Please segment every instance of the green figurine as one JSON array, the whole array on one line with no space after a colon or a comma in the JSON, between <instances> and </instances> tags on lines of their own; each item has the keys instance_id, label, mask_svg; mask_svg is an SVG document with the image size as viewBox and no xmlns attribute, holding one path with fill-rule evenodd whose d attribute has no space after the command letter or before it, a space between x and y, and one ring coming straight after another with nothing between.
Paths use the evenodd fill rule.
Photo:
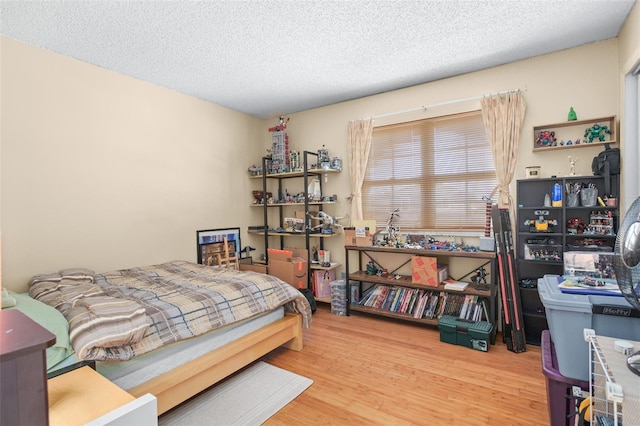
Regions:
<instances>
[{"instance_id":1,"label":"green figurine","mask_svg":"<svg viewBox=\"0 0 640 426\"><path fill-rule=\"evenodd\" d=\"M575 111L574 111L573 107L570 107L570 110L568 114L568 121L573 121L577 120L577 116Z\"/></svg>"},{"instance_id":2,"label":"green figurine","mask_svg":"<svg viewBox=\"0 0 640 426\"><path fill-rule=\"evenodd\" d=\"M585 129L584 137L588 137L588 142L591 143L596 137L601 142L605 141L605 134L611 135L611 130L606 125L602 126L596 123L592 127Z\"/></svg>"}]
</instances>

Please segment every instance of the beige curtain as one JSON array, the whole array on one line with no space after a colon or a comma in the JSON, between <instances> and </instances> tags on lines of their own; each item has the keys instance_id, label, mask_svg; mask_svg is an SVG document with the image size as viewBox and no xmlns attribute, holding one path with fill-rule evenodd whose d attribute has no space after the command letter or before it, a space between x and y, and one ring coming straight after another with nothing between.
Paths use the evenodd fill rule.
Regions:
<instances>
[{"instance_id":1,"label":"beige curtain","mask_svg":"<svg viewBox=\"0 0 640 426\"><path fill-rule=\"evenodd\" d=\"M486 96L481 99L481 107L484 124L492 150L498 184L491 195L498 193L497 201L499 207L506 208L514 205L512 198L509 191L509 186L514 176L518 153L520 136L525 112L524 100L520 91Z\"/></svg>"},{"instance_id":2,"label":"beige curtain","mask_svg":"<svg viewBox=\"0 0 640 426\"><path fill-rule=\"evenodd\" d=\"M373 127L373 119L367 119L349 123L348 134L348 149L351 186L352 190L351 197L351 208L350 221L359 220L363 220L362 199L362 195L361 190L365 175L367 163L371 146Z\"/></svg>"}]
</instances>

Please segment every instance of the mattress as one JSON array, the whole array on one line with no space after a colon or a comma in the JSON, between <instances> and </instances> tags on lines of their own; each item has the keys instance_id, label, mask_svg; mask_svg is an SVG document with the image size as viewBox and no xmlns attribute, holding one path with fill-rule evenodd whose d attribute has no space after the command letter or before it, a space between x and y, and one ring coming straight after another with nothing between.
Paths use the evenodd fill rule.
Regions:
<instances>
[{"instance_id":1,"label":"mattress","mask_svg":"<svg viewBox=\"0 0 640 426\"><path fill-rule=\"evenodd\" d=\"M284 305L287 311L302 313L303 327L309 327L311 316L309 304L301 293L280 279L269 275L209 267L185 261L174 261L160 264L96 274L86 269L62 270L56 273L36 276L30 281L29 294L35 299L57 309L67 319L70 339L77 356L83 360L108 361L126 361L161 348L258 315Z\"/></svg>"},{"instance_id":2,"label":"mattress","mask_svg":"<svg viewBox=\"0 0 640 426\"><path fill-rule=\"evenodd\" d=\"M97 361L96 370L101 374L120 387L126 390L133 388L160 375L244 336L284 317L284 308L280 307L273 311L218 329L195 338L182 341L160 348L127 361Z\"/></svg>"}]
</instances>

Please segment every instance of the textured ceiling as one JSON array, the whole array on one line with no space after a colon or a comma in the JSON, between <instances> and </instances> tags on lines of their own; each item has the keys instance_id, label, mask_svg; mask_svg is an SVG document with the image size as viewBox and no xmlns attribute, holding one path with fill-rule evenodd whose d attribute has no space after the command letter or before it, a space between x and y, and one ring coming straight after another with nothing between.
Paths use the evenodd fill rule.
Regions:
<instances>
[{"instance_id":1,"label":"textured ceiling","mask_svg":"<svg viewBox=\"0 0 640 426\"><path fill-rule=\"evenodd\" d=\"M616 37L636 0L550 0L350 1L4 1L0 3L0 33L9 37L258 117L268 118L427 82L606 39Z\"/></svg>"}]
</instances>

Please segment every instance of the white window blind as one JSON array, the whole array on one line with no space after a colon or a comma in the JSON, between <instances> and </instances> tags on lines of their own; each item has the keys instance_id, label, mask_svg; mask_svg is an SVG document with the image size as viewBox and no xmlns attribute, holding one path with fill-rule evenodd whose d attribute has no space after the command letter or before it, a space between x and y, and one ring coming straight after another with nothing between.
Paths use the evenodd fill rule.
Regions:
<instances>
[{"instance_id":1,"label":"white window blind","mask_svg":"<svg viewBox=\"0 0 640 426\"><path fill-rule=\"evenodd\" d=\"M370 155L362 190L364 219L375 219L378 226L384 226L392 210L399 208L399 218L393 221L402 229L456 231L484 231L486 204L481 197L490 195L497 182L491 150L487 139L480 111L451 115L374 128Z\"/></svg>"}]
</instances>

